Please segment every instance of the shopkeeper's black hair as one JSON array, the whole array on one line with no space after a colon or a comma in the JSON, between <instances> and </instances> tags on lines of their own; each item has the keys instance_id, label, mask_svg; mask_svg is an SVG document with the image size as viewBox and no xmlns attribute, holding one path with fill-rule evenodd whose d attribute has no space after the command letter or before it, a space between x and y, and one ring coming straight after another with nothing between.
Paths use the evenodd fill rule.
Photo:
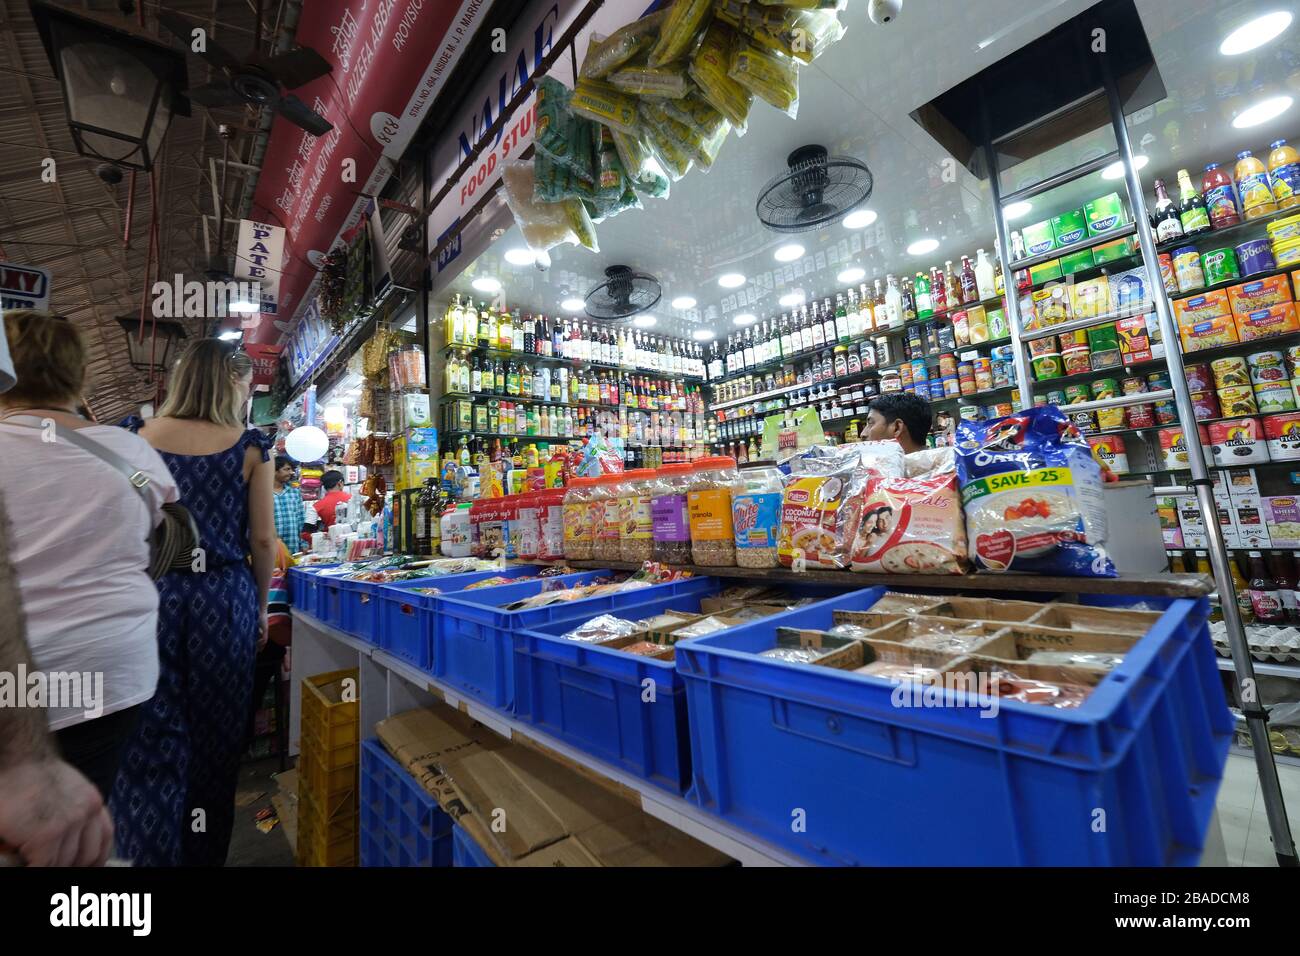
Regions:
<instances>
[{"instance_id":1,"label":"shopkeeper's black hair","mask_svg":"<svg viewBox=\"0 0 1300 956\"><path fill-rule=\"evenodd\" d=\"M931 430L933 418L929 403L913 394L905 393L893 393L877 397L871 401L869 407L879 413L885 420L887 424L901 419L914 442L919 445L924 445L927 437Z\"/></svg>"},{"instance_id":2,"label":"shopkeeper's black hair","mask_svg":"<svg viewBox=\"0 0 1300 956\"><path fill-rule=\"evenodd\" d=\"M275 458L275 470L277 471L286 466L293 466L293 461L288 455L277 455Z\"/></svg>"},{"instance_id":3,"label":"shopkeeper's black hair","mask_svg":"<svg viewBox=\"0 0 1300 956\"><path fill-rule=\"evenodd\" d=\"M336 470L329 470L321 478L321 483L325 490L328 491L341 485L344 481L344 477L342 473Z\"/></svg>"}]
</instances>

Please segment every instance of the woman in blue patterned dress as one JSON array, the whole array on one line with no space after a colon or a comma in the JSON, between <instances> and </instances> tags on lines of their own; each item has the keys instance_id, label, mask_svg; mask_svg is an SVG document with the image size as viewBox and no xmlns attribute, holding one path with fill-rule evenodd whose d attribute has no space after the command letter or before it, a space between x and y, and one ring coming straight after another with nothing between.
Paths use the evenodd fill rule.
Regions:
<instances>
[{"instance_id":1,"label":"woman in blue patterned dress","mask_svg":"<svg viewBox=\"0 0 1300 956\"><path fill-rule=\"evenodd\" d=\"M180 489L180 501L193 515L200 533L200 551L190 572L170 572L160 579L159 653L161 666L157 689L124 753L111 802L120 854L138 865L223 865L231 835L238 768L243 749L256 652L266 639L268 589L274 562L273 471L265 435L242 426L253 372L248 356L216 338L194 341L183 353L170 378L167 397L155 418L125 423L160 453Z\"/></svg>"}]
</instances>

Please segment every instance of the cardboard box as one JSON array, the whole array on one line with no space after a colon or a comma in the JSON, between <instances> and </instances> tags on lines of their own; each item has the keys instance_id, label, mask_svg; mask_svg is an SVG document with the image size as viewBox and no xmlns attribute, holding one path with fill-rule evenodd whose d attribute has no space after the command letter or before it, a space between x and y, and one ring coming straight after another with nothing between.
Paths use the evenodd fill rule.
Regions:
<instances>
[{"instance_id":1,"label":"cardboard box","mask_svg":"<svg viewBox=\"0 0 1300 956\"><path fill-rule=\"evenodd\" d=\"M847 623L871 627L879 627L891 622L917 616L977 621L1009 622L1031 620L1047 606L1040 602L993 599L980 597L950 596L934 599L923 611L910 613L891 608L885 601L892 596L887 594L868 611L836 611L833 615L834 624Z\"/></svg>"},{"instance_id":2,"label":"cardboard box","mask_svg":"<svg viewBox=\"0 0 1300 956\"><path fill-rule=\"evenodd\" d=\"M1052 603L1042 607L1039 613L1026 623L1040 629L1051 628L1074 632L1083 631L1116 635L1130 635L1136 638L1145 634L1154 626L1163 612L1144 611L1115 608L1106 608L1064 603Z\"/></svg>"},{"instance_id":3,"label":"cardboard box","mask_svg":"<svg viewBox=\"0 0 1300 956\"><path fill-rule=\"evenodd\" d=\"M1083 208L1089 236L1098 236L1117 229L1126 224L1127 220L1121 198L1117 192L1112 192L1087 202Z\"/></svg>"},{"instance_id":4,"label":"cardboard box","mask_svg":"<svg viewBox=\"0 0 1300 956\"><path fill-rule=\"evenodd\" d=\"M1231 309L1226 290L1216 290L1205 294L1175 299L1173 303L1175 315L1180 327L1187 323L1194 323L1215 317L1231 315Z\"/></svg>"},{"instance_id":5,"label":"cardboard box","mask_svg":"<svg viewBox=\"0 0 1300 956\"><path fill-rule=\"evenodd\" d=\"M1236 328L1241 342L1300 331L1300 324L1297 320L1296 308L1293 303L1286 303L1252 311L1248 313L1235 315Z\"/></svg>"},{"instance_id":6,"label":"cardboard box","mask_svg":"<svg viewBox=\"0 0 1300 956\"><path fill-rule=\"evenodd\" d=\"M1075 318L1093 318L1106 315L1110 308L1110 285L1107 277L1103 275L1096 278L1074 283L1070 288L1071 309Z\"/></svg>"},{"instance_id":7,"label":"cardboard box","mask_svg":"<svg viewBox=\"0 0 1300 956\"><path fill-rule=\"evenodd\" d=\"M430 396L423 393L407 393L402 396L402 425L403 429L432 427L435 423L432 418Z\"/></svg>"},{"instance_id":8,"label":"cardboard box","mask_svg":"<svg viewBox=\"0 0 1300 956\"><path fill-rule=\"evenodd\" d=\"M1185 548L1200 549L1208 548L1208 536L1205 524L1196 498L1189 496L1178 496L1178 517Z\"/></svg>"},{"instance_id":9,"label":"cardboard box","mask_svg":"<svg viewBox=\"0 0 1300 956\"><path fill-rule=\"evenodd\" d=\"M1161 527L1163 542L1166 549L1175 549L1184 547L1181 527L1178 522L1178 505L1176 497L1164 496L1157 499L1157 516Z\"/></svg>"},{"instance_id":10,"label":"cardboard box","mask_svg":"<svg viewBox=\"0 0 1300 956\"><path fill-rule=\"evenodd\" d=\"M1278 548L1300 548L1300 497L1292 495L1261 497L1262 511L1266 529L1273 547Z\"/></svg>"},{"instance_id":11,"label":"cardboard box","mask_svg":"<svg viewBox=\"0 0 1300 956\"><path fill-rule=\"evenodd\" d=\"M1092 249L1085 249L1061 257L1059 261L1063 275L1068 276L1095 266L1094 254Z\"/></svg>"},{"instance_id":12,"label":"cardboard box","mask_svg":"<svg viewBox=\"0 0 1300 956\"><path fill-rule=\"evenodd\" d=\"M404 444L406 458L411 461L436 461L438 457L438 431L433 428L416 428L407 430Z\"/></svg>"},{"instance_id":13,"label":"cardboard box","mask_svg":"<svg viewBox=\"0 0 1300 956\"><path fill-rule=\"evenodd\" d=\"M1057 215L1050 220L1055 247L1059 249L1078 243L1088 236L1088 231L1083 209L1073 209ZM1062 264L1063 271L1065 267L1063 259Z\"/></svg>"},{"instance_id":14,"label":"cardboard box","mask_svg":"<svg viewBox=\"0 0 1300 956\"><path fill-rule=\"evenodd\" d=\"M1252 312L1293 301L1291 290L1285 276L1271 276L1266 278L1246 281L1237 285L1227 287L1226 291L1232 312L1237 315L1247 315Z\"/></svg>"},{"instance_id":15,"label":"cardboard box","mask_svg":"<svg viewBox=\"0 0 1300 956\"><path fill-rule=\"evenodd\" d=\"M1180 337L1185 353L1235 343L1239 341L1236 325L1231 315L1223 314L1195 320L1185 320L1180 316L1179 323Z\"/></svg>"},{"instance_id":16,"label":"cardboard box","mask_svg":"<svg viewBox=\"0 0 1300 956\"><path fill-rule=\"evenodd\" d=\"M1048 281L1061 279L1063 275L1059 258L1030 267L1030 274L1031 282L1035 284Z\"/></svg>"},{"instance_id":17,"label":"cardboard box","mask_svg":"<svg viewBox=\"0 0 1300 956\"><path fill-rule=\"evenodd\" d=\"M1119 339L1122 364L1151 360L1154 356L1148 325L1148 316L1140 315L1118 319L1115 324Z\"/></svg>"},{"instance_id":18,"label":"cardboard box","mask_svg":"<svg viewBox=\"0 0 1300 956\"><path fill-rule=\"evenodd\" d=\"M1263 504L1263 499L1257 496L1241 496L1231 500L1232 516L1239 543L1235 546L1247 548L1267 548L1274 547L1267 526Z\"/></svg>"},{"instance_id":19,"label":"cardboard box","mask_svg":"<svg viewBox=\"0 0 1300 956\"><path fill-rule=\"evenodd\" d=\"M1260 492L1257 475L1254 468L1240 468L1218 469L1211 472L1214 478L1216 496L1220 487L1224 487L1231 498L1247 496L1259 496Z\"/></svg>"},{"instance_id":20,"label":"cardboard box","mask_svg":"<svg viewBox=\"0 0 1300 956\"><path fill-rule=\"evenodd\" d=\"M1024 226L1021 232L1026 251L1029 256L1036 256L1050 251L1056 248L1055 234L1050 219Z\"/></svg>"},{"instance_id":21,"label":"cardboard box","mask_svg":"<svg viewBox=\"0 0 1300 956\"><path fill-rule=\"evenodd\" d=\"M1138 242L1136 236L1127 236L1092 248L1094 264L1098 266L1114 261L1130 257L1138 254Z\"/></svg>"},{"instance_id":22,"label":"cardboard box","mask_svg":"<svg viewBox=\"0 0 1300 956\"><path fill-rule=\"evenodd\" d=\"M1110 296L1109 311L1119 314L1131 315L1145 313L1152 308L1152 297L1145 269L1137 268L1120 272L1110 277L1109 286Z\"/></svg>"}]
</instances>

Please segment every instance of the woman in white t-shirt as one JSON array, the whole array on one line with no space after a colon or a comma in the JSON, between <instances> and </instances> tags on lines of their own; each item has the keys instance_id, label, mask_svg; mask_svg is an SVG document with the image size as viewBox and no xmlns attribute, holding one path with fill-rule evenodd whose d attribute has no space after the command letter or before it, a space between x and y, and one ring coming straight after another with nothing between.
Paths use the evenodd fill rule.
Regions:
<instances>
[{"instance_id":1,"label":"woman in white t-shirt","mask_svg":"<svg viewBox=\"0 0 1300 956\"><path fill-rule=\"evenodd\" d=\"M159 593L148 575L149 534L162 517L161 505L177 499L177 488L162 458L145 440L122 428L95 424L77 413L86 372L84 345L76 329L64 319L44 313L11 310L3 316L17 381L13 388L0 396L0 487L4 487L12 537L8 545L16 575L32 658L40 674L27 679L25 706L43 706L64 758L83 773L108 797L123 747L138 720L141 706L153 696L159 673L157 634ZM65 429L74 429L147 475L148 504L123 473L99 457L59 437Z\"/></svg>"}]
</instances>

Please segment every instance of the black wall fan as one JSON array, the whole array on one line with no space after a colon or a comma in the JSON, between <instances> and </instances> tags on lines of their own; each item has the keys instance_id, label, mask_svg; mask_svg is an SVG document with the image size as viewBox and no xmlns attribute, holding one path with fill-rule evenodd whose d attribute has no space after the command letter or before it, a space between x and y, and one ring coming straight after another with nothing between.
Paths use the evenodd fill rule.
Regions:
<instances>
[{"instance_id":1,"label":"black wall fan","mask_svg":"<svg viewBox=\"0 0 1300 956\"><path fill-rule=\"evenodd\" d=\"M756 215L766 228L779 233L797 233L826 227L840 221L847 214L871 197L874 177L864 162L851 157L830 155L821 145L807 145L794 150L787 158L788 169L768 182L760 192L756 205Z\"/></svg>"},{"instance_id":2,"label":"black wall fan","mask_svg":"<svg viewBox=\"0 0 1300 956\"><path fill-rule=\"evenodd\" d=\"M268 57L255 51L242 61L219 44L210 35L205 38L205 49L195 54L224 74L222 78L206 85L188 90L187 95L194 102L210 108L230 107L244 104L269 107L281 116L315 136L321 136L333 130L332 124L289 92L331 72L333 67L316 51L307 47L300 47ZM158 13L159 23L191 50L195 25L184 17L161 9Z\"/></svg>"},{"instance_id":3,"label":"black wall fan","mask_svg":"<svg viewBox=\"0 0 1300 956\"><path fill-rule=\"evenodd\" d=\"M652 308L659 302L662 295L662 286L658 279L652 275L635 271L624 265L614 265L605 270L606 281L592 289L585 298L585 312L590 318L609 320L625 318L642 313Z\"/></svg>"}]
</instances>

